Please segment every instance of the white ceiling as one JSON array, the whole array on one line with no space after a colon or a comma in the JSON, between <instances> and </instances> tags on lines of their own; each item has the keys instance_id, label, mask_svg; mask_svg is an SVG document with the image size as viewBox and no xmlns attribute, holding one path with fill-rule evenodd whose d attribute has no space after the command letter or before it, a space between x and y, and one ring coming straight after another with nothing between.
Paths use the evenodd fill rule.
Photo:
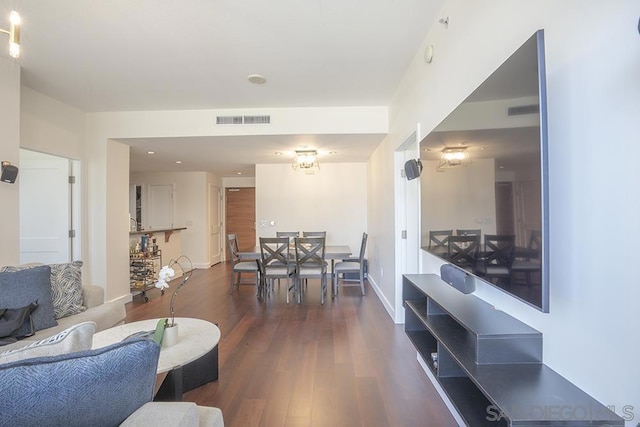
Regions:
<instances>
[{"instance_id":1,"label":"white ceiling","mask_svg":"<svg viewBox=\"0 0 640 427\"><path fill-rule=\"evenodd\" d=\"M8 12L16 8L23 18L20 63L24 85L87 112L284 107L384 106L389 104L394 91L429 29L438 18L437 12L445 0L281 0L269 2L252 0L0 0L0 28L8 27ZM197 160L199 169L204 163L223 176L239 169L249 171L251 165L265 160L261 155L265 148L287 150L291 142L262 137L234 138L166 139L161 143ZM365 161L383 136L377 135L360 138L354 145L353 137L314 136L318 148L330 147L338 152L334 161ZM132 170L155 164L139 157L149 140L128 140L134 148L132 155ZM254 73L265 75L267 83L263 85L249 84L247 76ZM0 55L7 56L4 39L0 35ZM217 171L224 164L235 165Z\"/></svg>"}]
</instances>

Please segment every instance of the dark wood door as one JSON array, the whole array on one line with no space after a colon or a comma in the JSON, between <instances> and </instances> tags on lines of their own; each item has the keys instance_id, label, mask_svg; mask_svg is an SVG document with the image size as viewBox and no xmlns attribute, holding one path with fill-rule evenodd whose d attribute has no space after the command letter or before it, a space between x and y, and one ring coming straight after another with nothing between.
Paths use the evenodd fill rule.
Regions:
<instances>
[{"instance_id":1,"label":"dark wood door","mask_svg":"<svg viewBox=\"0 0 640 427\"><path fill-rule=\"evenodd\" d=\"M511 182L496 182L495 188L496 204L496 228L497 234L504 235L508 235L515 234L514 229L514 211L513 186Z\"/></svg>"},{"instance_id":2,"label":"dark wood door","mask_svg":"<svg viewBox=\"0 0 640 427\"><path fill-rule=\"evenodd\" d=\"M226 226L226 233L235 233L238 238L239 249L245 249L255 246L256 242L256 237L255 188L251 187L237 187L225 189L226 197L226 218L225 222ZM227 256L227 261L229 258L228 247L225 234L225 244Z\"/></svg>"}]
</instances>

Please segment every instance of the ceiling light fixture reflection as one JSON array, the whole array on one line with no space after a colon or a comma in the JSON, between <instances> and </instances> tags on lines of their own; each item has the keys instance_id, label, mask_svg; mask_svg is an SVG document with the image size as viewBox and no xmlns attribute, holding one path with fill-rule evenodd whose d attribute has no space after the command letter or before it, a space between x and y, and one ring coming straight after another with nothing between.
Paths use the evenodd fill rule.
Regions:
<instances>
[{"instance_id":1,"label":"ceiling light fixture reflection","mask_svg":"<svg viewBox=\"0 0 640 427\"><path fill-rule=\"evenodd\" d=\"M14 11L11 11L9 16L10 22L10 26L9 30L0 29L0 33L4 33L9 35L9 55L13 58L17 59L20 55L20 36L21 18L18 12Z\"/></svg>"},{"instance_id":2,"label":"ceiling light fixture reflection","mask_svg":"<svg viewBox=\"0 0 640 427\"><path fill-rule=\"evenodd\" d=\"M437 168L439 170L448 169L461 166L465 166L472 162L468 151L466 146L461 146L459 147L447 147L442 150L440 162Z\"/></svg>"},{"instance_id":3,"label":"ceiling light fixture reflection","mask_svg":"<svg viewBox=\"0 0 640 427\"><path fill-rule=\"evenodd\" d=\"M316 150L297 150L291 167L295 170L300 170L310 174L314 173L315 171L319 171L319 164L317 158L318 154Z\"/></svg>"}]
</instances>

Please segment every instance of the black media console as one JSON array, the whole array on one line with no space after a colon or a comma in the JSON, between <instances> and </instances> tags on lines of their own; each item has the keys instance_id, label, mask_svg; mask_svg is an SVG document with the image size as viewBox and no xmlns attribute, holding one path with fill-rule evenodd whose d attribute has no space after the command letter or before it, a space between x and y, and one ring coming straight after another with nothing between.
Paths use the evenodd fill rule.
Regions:
<instances>
[{"instance_id":1,"label":"black media console","mask_svg":"<svg viewBox=\"0 0 640 427\"><path fill-rule=\"evenodd\" d=\"M542 334L536 330L470 294L465 295L444 282L435 274L403 275L403 299L405 310L405 332L457 410L469 426L624 426L623 419L547 366L542 363Z\"/></svg>"}]
</instances>

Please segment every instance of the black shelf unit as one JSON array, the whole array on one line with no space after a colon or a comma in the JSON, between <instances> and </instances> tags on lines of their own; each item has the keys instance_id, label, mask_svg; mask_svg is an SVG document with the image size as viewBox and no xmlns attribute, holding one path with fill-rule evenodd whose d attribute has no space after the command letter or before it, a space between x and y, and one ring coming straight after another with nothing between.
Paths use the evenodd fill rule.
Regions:
<instances>
[{"instance_id":1,"label":"black shelf unit","mask_svg":"<svg viewBox=\"0 0 640 427\"><path fill-rule=\"evenodd\" d=\"M542 334L536 330L470 294L463 294L444 282L435 274L403 275L403 301L405 309L405 332L461 416L469 426L624 426L623 419L547 366L542 361Z\"/></svg>"}]
</instances>

